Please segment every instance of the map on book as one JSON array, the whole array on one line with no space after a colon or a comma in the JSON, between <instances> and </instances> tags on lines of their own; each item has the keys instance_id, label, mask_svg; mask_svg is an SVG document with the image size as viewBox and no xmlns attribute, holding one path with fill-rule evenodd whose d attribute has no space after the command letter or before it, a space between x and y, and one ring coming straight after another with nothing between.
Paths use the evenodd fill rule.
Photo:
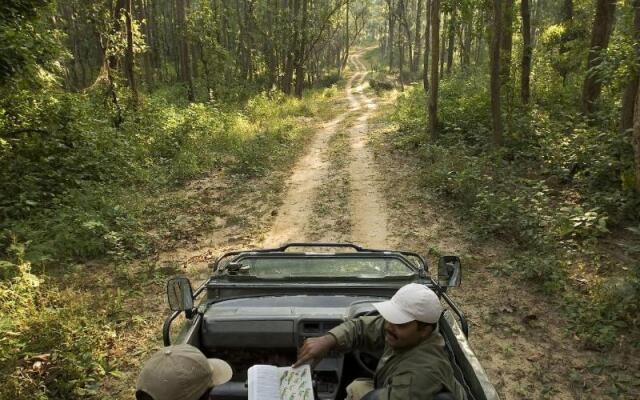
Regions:
<instances>
[{"instance_id":1,"label":"map on book","mask_svg":"<svg viewBox=\"0 0 640 400\"><path fill-rule=\"evenodd\" d=\"M269 365L255 365L248 369L248 400L314 400L312 384L311 371L309 365L305 365L297 368L285 367L277 367Z\"/></svg>"}]
</instances>

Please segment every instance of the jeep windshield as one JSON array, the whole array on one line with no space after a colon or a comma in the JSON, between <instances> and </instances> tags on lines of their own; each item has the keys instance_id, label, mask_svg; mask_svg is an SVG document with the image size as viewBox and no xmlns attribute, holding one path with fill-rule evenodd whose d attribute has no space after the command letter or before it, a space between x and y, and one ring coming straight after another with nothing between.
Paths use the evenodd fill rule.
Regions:
<instances>
[{"instance_id":1,"label":"jeep windshield","mask_svg":"<svg viewBox=\"0 0 640 400\"><path fill-rule=\"evenodd\" d=\"M222 267L221 273L265 279L302 278L312 277L323 278L404 278L413 276L417 274L417 268L411 264L404 258L392 256L370 256L337 254L333 255L311 255L307 253L303 255L275 255L271 254L245 255L238 257Z\"/></svg>"}]
</instances>

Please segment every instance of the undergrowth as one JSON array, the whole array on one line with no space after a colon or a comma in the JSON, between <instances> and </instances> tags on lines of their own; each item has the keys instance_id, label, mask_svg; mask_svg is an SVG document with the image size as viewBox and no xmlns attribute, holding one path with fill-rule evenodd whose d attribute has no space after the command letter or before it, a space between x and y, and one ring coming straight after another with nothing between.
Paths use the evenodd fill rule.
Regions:
<instances>
[{"instance_id":1,"label":"undergrowth","mask_svg":"<svg viewBox=\"0 0 640 400\"><path fill-rule=\"evenodd\" d=\"M20 138L0 153L0 180L3 184L0 200L0 259L12 240L29 244L26 255L29 261L60 263L70 259L90 259L120 253L144 256L153 248L144 232L150 225L145 210L146 200L163 190L178 187L190 180L215 170L246 177L259 176L279 165L291 162L305 138L304 119L320 114L322 102L332 95L331 89L325 91L313 91L302 99L287 97L275 92L257 94L240 107L213 103L175 104L161 95L147 96L136 111L127 114L119 130L111 125L109 113L88 94L46 94L41 100L44 106L32 110L33 116L20 116L39 125L39 130L19 132Z\"/></svg>"},{"instance_id":2,"label":"undergrowth","mask_svg":"<svg viewBox=\"0 0 640 400\"><path fill-rule=\"evenodd\" d=\"M637 314L640 309L640 270L637 228L640 221L640 198L633 190L633 160L630 138L616 132L614 123L605 123L618 114L613 110L604 109L600 123L594 124L577 116L577 110L562 98L545 98L531 107L519 106L505 112L505 147L496 151L490 147L491 129L486 73L478 69L443 81L440 104L441 136L435 143L427 139L424 106L426 99L421 84L416 84L399 98L393 118L399 128L390 139L399 148L417 153L422 160L420 172L424 187L434 192L466 220L480 239L499 238L513 247L513 257L495 266L495 273L513 275L538 284L540 288L563 298L572 330L590 347L607 347L626 337L622 332L637 332L640 325ZM614 252L602 250L602 241L615 239L623 243ZM624 255L632 263L621 263L616 253Z\"/></svg>"},{"instance_id":3,"label":"undergrowth","mask_svg":"<svg viewBox=\"0 0 640 400\"><path fill-rule=\"evenodd\" d=\"M141 294L143 285L162 285L168 276L153 269L140 270L140 260L154 253L158 243L153 231L173 231L170 226L180 210L186 213L190 206L189 200L167 194L179 191L188 182L211 173L231 175L238 180L245 180L288 166L295 160L310 132L305 122L313 117L325 117L331 108L323 106L337 93L335 89L311 90L301 99L284 96L276 92L258 93L243 103L188 103L173 100L165 90L144 96L135 110L127 111L119 129L113 126L113 110L106 108L100 93L68 94L46 91L37 95L15 92L12 104L31 104L25 108L11 108L12 98L0 101L0 131L9 132L0 143L0 256L0 398L50 399L103 398L102 382L108 377L126 380L127 358L114 352L122 333L145 323L140 309L130 306ZM88 279L90 265L97 263L98 282Z\"/></svg>"}]
</instances>

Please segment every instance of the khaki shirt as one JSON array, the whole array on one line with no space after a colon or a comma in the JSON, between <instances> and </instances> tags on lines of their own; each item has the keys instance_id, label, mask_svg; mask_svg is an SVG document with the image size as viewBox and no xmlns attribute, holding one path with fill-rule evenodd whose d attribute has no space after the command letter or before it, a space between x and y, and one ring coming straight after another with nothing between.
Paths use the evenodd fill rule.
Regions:
<instances>
[{"instance_id":1,"label":"khaki shirt","mask_svg":"<svg viewBox=\"0 0 640 400\"><path fill-rule=\"evenodd\" d=\"M452 368L448 357L444 349L444 340L438 330L434 330L430 337L411 349L395 350L386 344L384 337L384 319L380 316L354 318L329 331L336 339L339 351L350 351L355 349L372 351L384 347L384 351L375 372L375 389L386 388L380 399L385 400L430 400L438 393L445 389L453 394L457 400L464 400L465 396L463 388L454 377Z\"/></svg>"}]
</instances>

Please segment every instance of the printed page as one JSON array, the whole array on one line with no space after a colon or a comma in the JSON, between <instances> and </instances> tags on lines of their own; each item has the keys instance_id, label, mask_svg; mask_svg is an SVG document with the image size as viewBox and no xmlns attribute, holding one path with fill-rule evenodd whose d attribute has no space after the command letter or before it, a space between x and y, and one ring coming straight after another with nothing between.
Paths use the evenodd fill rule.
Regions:
<instances>
[{"instance_id":1,"label":"printed page","mask_svg":"<svg viewBox=\"0 0 640 400\"><path fill-rule=\"evenodd\" d=\"M308 364L294 369L290 367L286 367L278 368L280 388L279 387L280 400L314 400L310 367Z\"/></svg>"},{"instance_id":2,"label":"printed page","mask_svg":"<svg viewBox=\"0 0 640 400\"><path fill-rule=\"evenodd\" d=\"M248 369L248 400L280 400L279 383L279 372L277 367L268 365L254 365Z\"/></svg>"}]
</instances>

